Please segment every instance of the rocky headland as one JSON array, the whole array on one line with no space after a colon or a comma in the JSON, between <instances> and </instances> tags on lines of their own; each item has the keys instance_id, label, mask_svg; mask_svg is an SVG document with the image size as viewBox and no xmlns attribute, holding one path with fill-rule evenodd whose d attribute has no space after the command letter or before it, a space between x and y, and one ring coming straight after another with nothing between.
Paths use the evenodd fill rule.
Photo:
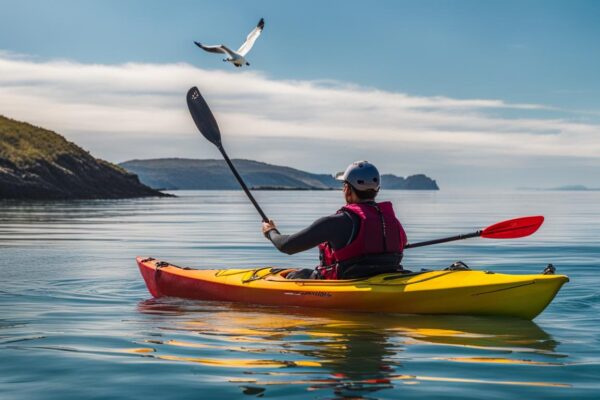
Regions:
<instances>
[{"instance_id":1,"label":"rocky headland","mask_svg":"<svg viewBox=\"0 0 600 400\"><path fill-rule=\"evenodd\" d=\"M141 183L136 175L118 166L94 157L86 151L55 132L0 116L0 199L109 199L156 196L166 195Z\"/></svg>"}]
</instances>

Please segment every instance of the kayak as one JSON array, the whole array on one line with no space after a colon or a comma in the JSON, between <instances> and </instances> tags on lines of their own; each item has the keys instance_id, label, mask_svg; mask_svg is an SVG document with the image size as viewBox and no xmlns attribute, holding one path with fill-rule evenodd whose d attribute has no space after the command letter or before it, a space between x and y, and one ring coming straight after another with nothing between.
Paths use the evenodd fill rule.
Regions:
<instances>
[{"instance_id":1,"label":"kayak","mask_svg":"<svg viewBox=\"0 0 600 400\"><path fill-rule=\"evenodd\" d=\"M152 258L138 257L136 261L150 293L154 297L175 297L201 300L239 302L251 304L321 308L351 311L421 314L483 315L514 317L531 320L543 311L568 279L566 275L544 274L531 274L515 275L465 269L452 269L405 273L388 273L366 278L343 280L317 280L285 279L286 274L295 269L264 267L250 269L196 269L178 266Z\"/></svg>"}]
</instances>

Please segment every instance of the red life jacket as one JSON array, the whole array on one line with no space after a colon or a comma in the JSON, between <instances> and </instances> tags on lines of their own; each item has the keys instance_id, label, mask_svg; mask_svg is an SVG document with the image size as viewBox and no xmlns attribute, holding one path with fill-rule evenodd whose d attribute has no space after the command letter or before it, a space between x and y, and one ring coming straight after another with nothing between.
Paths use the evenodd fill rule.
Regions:
<instances>
[{"instance_id":1,"label":"red life jacket","mask_svg":"<svg viewBox=\"0 0 600 400\"><path fill-rule=\"evenodd\" d=\"M338 264L345 261L370 255L376 255L388 253L402 253L404 247L407 242L407 238L404 229L395 215L391 202L382 202L380 203L355 203L344 206L337 213L348 211L357 215L361 221L358 232L353 240L346 246L337 250L332 248L328 241L319 245L321 256L321 265L318 270L325 279L338 279Z\"/></svg>"}]
</instances>

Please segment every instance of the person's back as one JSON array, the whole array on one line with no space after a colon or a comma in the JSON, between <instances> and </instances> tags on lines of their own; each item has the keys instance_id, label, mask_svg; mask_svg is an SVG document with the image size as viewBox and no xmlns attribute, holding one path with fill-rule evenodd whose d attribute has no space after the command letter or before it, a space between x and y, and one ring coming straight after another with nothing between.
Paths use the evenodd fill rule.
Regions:
<instances>
[{"instance_id":1,"label":"person's back","mask_svg":"<svg viewBox=\"0 0 600 400\"><path fill-rule=\"evenodd\" d=\"M401 261L403 248L406 243L406 236L400 223L396 217L391 202L377 203L373 201L352 203L342 207L341 212L350 212L358 217L359 223L354 225L355 233L345 247L334 249L329 242L320 244L321 264L318 269L321 275L327 279L347 279L374 275L386 272L392 272L398 269Z\"/></svg>"},{"instance_id":2,"label":"person's back","mask_svg":"<svg viewBox=\"0 0 600 400\"><path fill-rule=\"evenodd\" d=\"M288 254L293 254L319 246L321 263L315 270L305 269L289 274L289 279L308 278L333 279L348 279L375 275L380 273L396 271L401 268L402 251L407 241L406 235L394 212L391 202L376 203L374 200L380 188L380 177L376 167L365 161L359 161L350 165L339 179L344 181L343 193L347 204L335 214L315 221L311 226L293 235L280 235L273 222L263 223L263 232L279 250Z\"/></svg>"}]
</instances>

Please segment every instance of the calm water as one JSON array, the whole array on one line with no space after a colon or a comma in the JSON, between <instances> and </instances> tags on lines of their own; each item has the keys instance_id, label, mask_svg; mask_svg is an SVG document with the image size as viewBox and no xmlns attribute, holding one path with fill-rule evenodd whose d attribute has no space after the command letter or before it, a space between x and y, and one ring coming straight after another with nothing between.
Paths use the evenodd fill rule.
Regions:
<instances>
[{"instance_id":1,"label":"calm water","mask_svg":"<svg viewBox=\"0 0 600 400\"><path fill-rule=\"evenodd\" d=\"M539 232L530 238L502 241L477 239L407 251L404 264L411 269L444 267L459 259L476 268L513 273L540 272L550 261L571 278L548 309L533 322L498 318L408 316L311 311L171 299L152 300L133 261L136 255L154 256L181 265L209 268L250 267L267 264L286 266L314 266L315 251L290 257L276 252L259 232L260 220L241 192L178 192L179 198L45 203L0 203L0 399L135 398L179 399L184 398L357 398L380 399L430 397L443 398L600 398L600 192L523 192L501 193L396 191L381 196L393 201L412 242L472 231L503 219L541 213L548 219ZM283 232L293 232L320 216L335 211L340 204L340 192L258 192L257 197L269 216L277 221Z\"/></svg>"}]
</instances>

